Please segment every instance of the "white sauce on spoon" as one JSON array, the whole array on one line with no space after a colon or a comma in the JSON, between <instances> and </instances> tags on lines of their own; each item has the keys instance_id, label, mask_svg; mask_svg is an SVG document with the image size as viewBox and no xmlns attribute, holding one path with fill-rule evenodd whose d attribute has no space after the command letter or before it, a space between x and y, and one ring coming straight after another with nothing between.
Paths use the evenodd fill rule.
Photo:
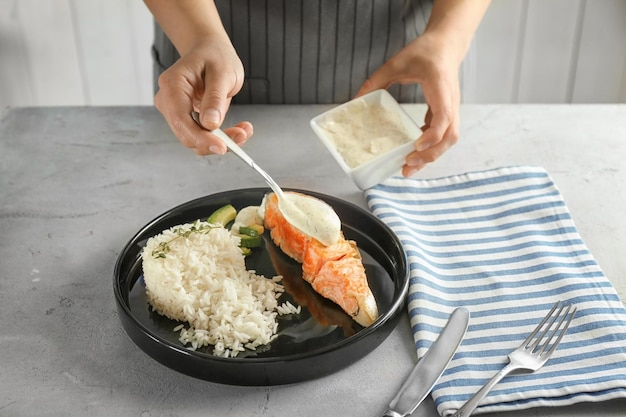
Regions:
<instances>
[{"instance_id":1,"label":"white sauce on spoon","mask_svg":"<svg viewBox=\"0 0 626 417\"><path fill-rule=\"evenodd\" d=\"M325 202L317 198L300 194L289 193L285 193L286 200L279 200L279 208L287 220L295 227L296 227L306 234L316 239L326 246L329 246L337 242L340 236L341 224L340 220L335 211Z\"/></svg>"},{"instance_id":2,"label":"white sauce on spoon","mask_svg":"<svg viewBox=\"0 0 626 417\"><path fill-rule=\"evenodd\" d=\"M253 159L219 128L210 131L221 138L229 149L264 177L269 186L276 194L279 200L279 208L286 220L304 233L316 239L326 246L334 244L340 237L341 223L337 215L329 205L316 198L295 193L285 193L266 172L255 163ZM198 113L194 111L190 117L201 127ZM264 213L264 202L261 212Z\"/></svg>"},{"instance_id":3,"label":"white sauce on spoon","mask_svg":"<svg viewBox=\"0 0 626 417\"><path fill-rule=\"evenodd\" d=\"M285 199L279 199L279 209L287 221L293 226L327 246L334 244L339 240L341 233L341 222L338 216L331 206L317 198L297 193L288 192L284 192ZM261 208L265 208L264 202Z\"/></svg>"}]
</instances>

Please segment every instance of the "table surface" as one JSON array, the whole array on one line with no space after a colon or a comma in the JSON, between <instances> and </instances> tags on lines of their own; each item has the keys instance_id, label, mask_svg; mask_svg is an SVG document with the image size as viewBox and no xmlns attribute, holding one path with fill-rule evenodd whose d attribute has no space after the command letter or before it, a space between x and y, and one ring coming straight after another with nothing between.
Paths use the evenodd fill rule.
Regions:
<instances>
[{"instance_id":1,"label":"table surface","mask_svg":"<svg viewBox=\"0 0 626 417\"><path fill-rule=\"evenodd\" d=\"M200 158L179 144L158 112L151 107L7 108L0 115L0 370L0 416L240 416L380 416L417 359L406 314L388 338L366 358L330 376L292 385L268 387L235 387L206 382L173 371L144 354L126 335L119 320L112 291L112 272L117 255L130 237L152 218L188 200L226 190L264 186L263 179L232 155ZM626 205L626 105L463 105L460 142L433 164L417 174L417 178L431 178L510 165L539 165L547 169L560 189L585 242L621 296L626 300L626 217L622 211ZM241 106L232 108L228 121L251 120L256 132L245 148L281 185L331 194L365 207L363 195L336 164L309 127L309 120L330 106ZM512 416L623 415L626 401L508 413ZM436 416L432 401L427 401L413 416ZM418 121L424 115L424 105L406 105L407 112Z\"/></svg>"}]
</instances>

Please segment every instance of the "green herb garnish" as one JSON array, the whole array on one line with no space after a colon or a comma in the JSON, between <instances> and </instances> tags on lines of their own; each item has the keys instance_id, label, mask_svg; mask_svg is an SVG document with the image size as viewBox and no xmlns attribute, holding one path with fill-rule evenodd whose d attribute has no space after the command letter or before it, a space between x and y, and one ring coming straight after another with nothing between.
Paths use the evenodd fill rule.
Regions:
<instances>
[{"instance_id":1,"label":"green herb garnish","mask_svg":"<svg viewBox=\"0 0 626 417\"><path fill-rule=\"evenodd\" d=\"M200 220L196 220L191 226L191 227L187 229L183 227L175 227L172 231L177 235L168 241L159 243L158 248L152 251L151 255L156 258L166 258L166 254L171 250L170 245L172 242L180 238L188 238L192 233L196 233L205 234L209 232L213 229L222 226L214 225L209 223L201 222Z\"/></svg>"}]
</instances>

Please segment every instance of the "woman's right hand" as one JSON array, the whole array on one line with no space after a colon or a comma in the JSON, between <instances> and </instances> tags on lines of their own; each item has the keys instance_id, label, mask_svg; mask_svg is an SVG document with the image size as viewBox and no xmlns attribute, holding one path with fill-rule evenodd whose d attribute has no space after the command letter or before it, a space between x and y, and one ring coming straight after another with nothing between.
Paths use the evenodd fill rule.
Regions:
<instances>
[{"instance_id":1,"label":"woman's right hand","mask_svg":"<svg viewBox=\"0 0 626 417\"><path fill-rule=\"evenodd\" d=\"M159 89L154 100L156 108L161 112L174 134L184 146L193 149L198 155L223 154L227 151L225 144L209 131L221 127L229 107L232 97L238 93L242 87L244 79L244 70L243 65L231 43L221 39L210 38L197 40L177 62L161 74L158 81ZM242 144L252 136L253 128L251 123L244 121L234 126L222 129L236 142ZM201 127L191 118L192 111L198 112Z\"/></svg>"}]
</instances>

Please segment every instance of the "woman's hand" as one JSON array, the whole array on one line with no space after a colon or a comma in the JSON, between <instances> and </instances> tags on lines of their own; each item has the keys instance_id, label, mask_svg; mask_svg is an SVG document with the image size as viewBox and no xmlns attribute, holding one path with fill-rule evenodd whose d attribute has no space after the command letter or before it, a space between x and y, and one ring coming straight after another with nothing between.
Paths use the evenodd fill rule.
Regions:
<instances>
[{"instance_id":1,"label":"woman's hand","mask_svg":"<svg viewBox=\"0 0 626 417\"><path fill-rule=\"evenodd\" d=\"M244 76L243 66L232 45L219 39L207 39L198 41L172 66L159 76L159 89L154 100L156 108L161 112L175 135L183 145L192 149L199 155L216 154L224 154L227 149L224 143L209 131L220 127L228 110L232 97L239 92L243 84ZM248 122L241 122L224 130L235 142L242 144L253 135L253 126ZM195 123L191 116L192 111L197 111L202 128Z\"/></svg>"},{"instance_id":2,"label":"woman's hand","mask_svg":"<svg viewBox=\"0 0 626 417\"><path fill-rule=\"evenodd\" d=\"M224 143L209 131L221 127L233 96L239 92L244 82L244 71L243 66L222 24L219 14L213 1L178 0L144 0L149 9L175 46L182 58L161 74L158 81L160 89L155 96L155 106L163 115L173 132L182 144L194 150L197 154L204 155L213 153L224 154L227 149ZM251 137L253 129L249 122L240 122L234 126L223 129L235 142L241 144ZM191 118L192 111L198 112L201 127Z\"/></svg>"},{"instance_id":3,"label":"woman's hand","mask_svg":"<svg viewBox=\"0 0 626 417\"><path fill-rule=\"evenodd\" d=\"M428 108L422 128L423 133L415 143L415 150L406 156L406 163L403 168L403 175L409 177L427 164L436 160L448 149L457 142L459 135L460 88L458 75L460 65L465 56L475 32L491 0L435 0L429 20L424 33L405 47L389 60L366 81L357 95L361 95L379 88L386 88L394 83L421 83Z\"/></svg>"},{"instance_id":4,"label":"woman's hand","mask_svg":"<svg viewBox=\"0 0 626 417\"><path fill-rule=\"evenodd\" d=\"M423 133L415 143L415 150L408 155L402 173L407 177L412 175L429 163L434 161L457 142L459 134L459 121L460 91L458 73L460 64L454 54L446 54L447 49L437 37L424 34L414 40L389 60L366 81L356 96L362 95L379 88L386 88L395 83L404 84L417 83L421 85L428 108L422 128Z\"/></svg>"}]
</instances>

